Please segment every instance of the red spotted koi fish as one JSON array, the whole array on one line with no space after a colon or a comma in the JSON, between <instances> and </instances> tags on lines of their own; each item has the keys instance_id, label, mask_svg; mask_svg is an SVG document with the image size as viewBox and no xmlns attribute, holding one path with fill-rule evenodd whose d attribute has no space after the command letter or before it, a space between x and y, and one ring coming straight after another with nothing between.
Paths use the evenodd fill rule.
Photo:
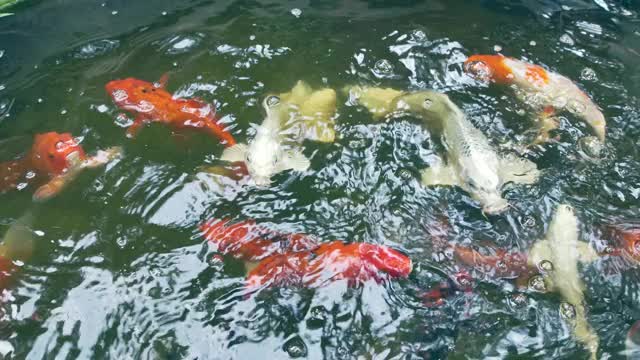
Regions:
<instances>
[{"instance_id":1,"label":"red spotted koi fish","mask_svg":"<svg viewBox=\"0 0 640 360\"><path fill-rule=\"evenodd\" d=\"M516 93L521 100L541 112L540 123L540 133L536 139L538 143L548 140L550 131L558 127L557 121L552 118L556 111L568 111L580 118L591 127L600 141L604 143L606 132L606 120L598 106L592 101L588 95L569 79L559 74L546 70L542 67L519 60L501 55L472 55L464 63L464 70L477 79L488 82L492 82L503 85L515 85Z\"/></svg>"},{"instance_id":2,"label":"red spotted koi fish","mask_svg":"<svg viewBox=\"0 0 640 360\"><path fill-rule=\"evenodd\" d=\"M397 251L385 246L363 243L357 243L345 244L341 241L334 241L320 245L317 249L309 251L285 253L265 258L248 274L247 283L249 288L255 288L267 286L303 286L309 288L319 288L341 280L346 280L349 286L357 286L371 280L380 283L390 278L407 278L412 269L412 263L409 258Z\"/></svg>"},{"instance_id":3,"label":"red spotted koi fish","mask_svg":"<svg viewBox=\"0 0 640 360\"><path fill-rule=\"evenodd\" d=\"M59 193L82 169L96 167L104 164L120 154L121 150L117 148L111 148L106 151L99 151L94 157L88 157L78 142L68 133L49 132L36 135L30 152L24 158L5 162L0 164L0 192L14 190L31 183L41 185L34 193L34 200L44 200L52 197Z\"/></svg>"},{"instance_id":4,"label":"red spotted koi fish","mask_svg":"<svg viewBox=\"0 0 640 360\"><path fill-rule=\"evenodd\" d=\"M247 275L247 286L252 289L263 287L301 286L311 288L318 288L340 280L346 280L350 286L356 286L370 280L380 283L386 279L408 277L412 269L412 262L407 256L386 246L362 243L345 244L341 241L319 244L316 238L305 234L283 234L271 231L251 221L230 224L228 220L213 220L200 226L205 238L214 244L218 252L246 261L260 261Z\"/></svg>"},{"instance_id":5,"label":"red spotted koi fish","mask_svg":"<svg viewBox=\"0 0 640 360\"><path fill-rule=\"evenodd\" d=\"M156 84L133 78L128 78L120 80L114 80L106 84L106 90L119 108L135 114L134 123L127 129L127 136L134 137L147 122L158 122L166 124L175 129L192 129L205 132L215 137L228 147L236 144L234 137L219 123L215 107L200 100L175 98L164 88L169 78L165 75Z\"/></svg>"}]
</instances>

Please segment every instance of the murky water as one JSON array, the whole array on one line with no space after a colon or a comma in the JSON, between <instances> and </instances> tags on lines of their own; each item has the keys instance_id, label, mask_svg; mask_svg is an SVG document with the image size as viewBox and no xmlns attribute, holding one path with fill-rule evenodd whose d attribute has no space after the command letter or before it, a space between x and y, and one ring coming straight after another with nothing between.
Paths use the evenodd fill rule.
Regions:
<instances>
[{"instance_id":1,"label":"murky water","mask_svg":"<svg viewBox=\"0 0 640 360\"><path fill-rule=\"evenodd\" d=\"M18 358L161 358L323 358L334 359L365 358L588 358L588 352L576 341L560 313L561 298L553 294L542 294L472 269L471 290L454 292L439 306L426 306L422 294L458 273L464 267L438 251L428 230L447 220L446 240L467 246L525 251L545 233L557 203L573 204L580 222L581 238L601 250L608 242L605 226L636 221L640 218L640 115L638 108L640 69L640 5L634 1L588 0L542 1L479 1L443 0L389 2L365 1L72 1L23 1L10 10L16 15L0 18L0 160L10 160L28 151L34 134L50 131L69 132L80 137L87 153L115 145L124 147L123 159L83 174L58 197L38 205L31 200L32 187L0 195L0 233L26 213L34 214L33 229L37 230L32 258L22 263L3 294L0 352ZM512 149L532 127L529 111L510 94L496 87L482 87L463 72L462 63L469 54L498 52L543 65L574 80L601 106L608 122L607 144L600 160L585 159L577 145L589 128L567 118L561 121L560 140L533 150L529 156L544 172L538 185L506 187L505 195L513 207L499 216L485 216L469 195L457 188L426 188L419 183L419 170L436 162L441 151L428 132L410 118L381 124L339 91L336 142L328 144L306 142L304 153L311 157L310 171L279 173L270 188L262 189L201 172L202 165L219 165L223 147L200 135L178 136L163 126L150 125L133 141L124 135L127 122L103 88L111 79L131 77L154 81L169 73L168 91L214 103L240 142L250 139L265 115L259 105L266 94L286 92L301 78L313 86L340 89L355 83L409 90L432 89L447 92L497 148ZM231 258L218 258L199 232L198 225L211 218L251 219L279 231L312 233L323 241L340 240L388 245L410 256L414 268L410 278L352 288L341 282L317 289L279 288L246 293L244 264ZM589 322L600 338L600 358L622 358L628 329L640 316L640 290L635 266L605 257L582 268Z\"/></svg>"}]
</instances>

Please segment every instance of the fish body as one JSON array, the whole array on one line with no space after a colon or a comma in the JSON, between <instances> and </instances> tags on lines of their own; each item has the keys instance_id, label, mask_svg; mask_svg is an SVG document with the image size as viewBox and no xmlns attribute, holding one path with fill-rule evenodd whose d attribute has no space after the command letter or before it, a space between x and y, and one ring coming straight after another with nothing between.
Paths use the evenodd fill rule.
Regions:
<instances>
[{"instance_id":1,"label":"fish body","mask_svg":"<svg viewBox=\"0 0 640 360\"><path fill-rule=\"evenodd\" d=\"M581 279L577 263L594 261L599 256L587 244L578 240L579 235L578 222L573 209L568 205L559 205L549 226L545 240L536 242L530 251L529 258L529 266L538 266L546 260L552 264L553 269L546 274L546 282L550 283L548 288L559 293L567 306L560 309L570 309L563 314L571 325L575 338L584 344L593 359L596 359L599 343L599 338L588 323L584 301L584 284Z\"/></svg>"},{"instance_id":2,"label":"fish body","mask_svg":"<svg viewBox=\"0 0 640 360\"><path fill-rule=\"evenodd\" d=\"M344 280L352 287L370 280L380 282L386 279L407 277L412 269L412 262L407 256L386 246L362 243L346 244L340 240L321 244L314 236L298 233L281 233L270 230L252 221L233 223L223 219L209 221L200 226L203 236L214 246L216 251L224 255L229 255L246 262L249 268L246 285L250 288L291 286L313 288L323 287L335 281Z\"/></svg>"},{"instance_id":3,"label":"fish body","mask_svg":"<svg viewBox=\"0 0 640 360\"><path fill-rule=\"evenodd\" d=\"M133 78L114 80L106 84L105 89L119 108L135 114L134 122L127 130L128 136L134 137L141 128L148 122L158 122L163 123L175 129L191 129L204 132L218 139L226 146L231 146L237 143L234 138L220 123L216 115L215 107L197 99L183 99L174 97L164 89L168 78L164 77L156 84Z\"/></svg>"},{"instance_id":4,"label":"fish body","mask_svg":"<svg viewBox=\"0 0 640 360\"><path fill-rule=\"evenodd\" d=\"M36 135L31 149L26 156L18 160L13 160L0 164L0 192L17 189L20 183L33 183L41 185L34 194L34 200L45 200L57 194L83 169L89 167L95 167L103 164L120 154L121 150L117 148L111 148L106 151L100 151L96 156L88 157L81 146L70 133L63 133L50 132Z\"/></svg>"},{"instance_id":5,"label":"fish body","mask_svg":"<svg viewBox=\"0 0 640 360\"><path fill-rule=\"evenodd\" d=\"M462 111L446 95L433 91L423 91L399 96L393 102L390 108L410 112L420 117L427 128L441 134L447 153L447 165L435 165L423 171L422 180L424 185L456 185L466 191L481 204L484 212L491 214L499 213L507 208L508 204L501 194L503 185L509 182L528 184L536 182L539 176L539 172L535 164L528 160L514 156L500 156L491 145L485 135L470 122Z\"/></svg>"},{"instance_id":6,"label":"fish body","mask_svg":"<svg viewBox=\"0 0 640 360\"><path fill-rule=\"evenodd\" d=\"M226 149L223 153L221 160L234 162L245 161L248 172L257 186L268 186L271 182L271 177L280 172L291 169L298 171L305 171L310 165L309 161L298 149L291 149L290 144L286 144L288 135L283 126L285 122L279 109L280 103L280 98L276 96L268 96L263 102L263 107L266 113L266 117L257 129L254 139L248 144L237 144Z\"/></svg>"},{"instance_id":7,"label":"fish body","mask_svg":"<svg viewBox=\"0 0 640 360\"><path fill-rule=\"evenodd\" d=\"M497 278L512 279L529 275L531 272L527 262L527 255L516 251L506 251L502 249L497 249L494 254L483 254L476 250L469 247L458 245L453 245L452 251L456 259L467 266L472 267L477 270Z\"/></svg>"},{"instance_id":8,"label":"fish body","mask_svg":"<svg viewBox=\"0 0 640 360\"><path fill-rule=\"evenodd\" d=\"M466 60L464 65L465 71L480 80L493 82L498 84L515 86L517 96L540 113L539 121L540 131L537 141L542 142L549 138L548 132L557 127L557 123L552 117L555 112L564 111L571 112L588 124L601 142L605 143L606 131L606 119L599 108L584 91L569 79L559 74L547 70L537 65L501 55L473 55Z\"/></svg>"},{"instance_id":9,"label":"fish body","mask_svg":"<svg viewBox=\"0 0 640 360\"><path fill-rule=\"evenodd\" d=\"M298 286L310 288L321 288L337 281L347 281L348 286L357 286L371 280L378 283L391 278L406 278L412 270L412 262L408 257L393 249L380 245L361 243L345 244L341 241L332 241L321 245L312 250L279 254L264 259L252 270L248 273L247 282L249 288L255 288L267 286Z\"/></svg>"}]
</instances>

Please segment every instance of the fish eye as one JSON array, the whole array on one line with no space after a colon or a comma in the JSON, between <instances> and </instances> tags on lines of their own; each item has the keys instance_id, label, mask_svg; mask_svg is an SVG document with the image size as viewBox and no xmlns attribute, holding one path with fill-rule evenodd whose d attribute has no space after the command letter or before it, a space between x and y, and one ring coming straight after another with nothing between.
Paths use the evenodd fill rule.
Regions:
<instances>
[{"instance_id":1,"label":"fish eye","mask_svg":"<svg viewBox=\"0 0 640 360\"><path fill-rule=\"evenodd\" d=\"M55 158L54 154L50 154L52 153L48 154L48 156L50 159L54 159Z\"/></svg>"},{"instance_id":2,"label":"fish eye","mask_svg":"<svg viewBox=\"0 0 640 360\"><path fill-rule=\"evenodd\" d=\"M147 93L147 89L145 88L143 88L142 91L143 93Z\"/></svg>"},{"instance_id":3,"label":"fish eye","mask_svg":"<svg viewBox=\"0 0 640 360\"><path fill-rule=\"evenodd\" d=\"M153 93L154 92L156 91L156 90L155 86L154 88L151 89Z\"/></svg>"}]
</instances>

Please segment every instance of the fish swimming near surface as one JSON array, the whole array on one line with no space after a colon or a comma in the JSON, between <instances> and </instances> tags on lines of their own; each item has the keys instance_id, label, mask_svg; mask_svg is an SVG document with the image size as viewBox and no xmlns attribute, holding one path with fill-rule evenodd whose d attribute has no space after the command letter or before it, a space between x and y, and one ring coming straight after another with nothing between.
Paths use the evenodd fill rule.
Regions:
<instances>
[{"instance_id":1,"label":"fish swimming near surface","mask_svg":"<svg viewBox=\"0 0 640 360\"><path fill-rule=\"evenodd\" d=\"M36 235L32 228L35 217L32 211L28 211L12 223L4 234L0 246L0 290L7 288L12 278L12 276L18 268L15 261L27 261L31 258L33 251Z\"/></svg>"},{"instance_id":2,"label":"fish swimming near surface","mask_svg":"<svg viewBox=\"0 0 640 360\"><path fill-rule=\"evenodd\" d=\"M464 66L465 71L478 80L510 86L516 90L516 95L524 102L538 111L540 116L536 119L540 130L534 143L543 143L550 139L550 132L559 126L553 114L560 111L568 111L581 119L590 126L600 142L604 143L606 135L606 120L600 109L585 92L569 79L559 74L547 70L537 65L501 55L472 55L465 61Z\"/></svg>"},{"instance_id":3,"label":"fish swimming near surface","mask_svg":"<svg viewBox=\"0 0 640 360\"><path fill-rule=\"evenodd\" d=\"M178 130L190 129L204 132L218 139L227 147L235 145L236 141L232 135L218 119L215 106L204 102L198 99L183 99L172 96L165 88L168 78L165 74L157 84L133 78L114 80L106 84L105 89L119 108L134 113L135 117L133 124L126 129L128 137L134 137L145 124L151 122L160 122Z\"/></svg>"},{"instance_id":4,"label":"fish swimming near surface","mask_svg":"<svg viewBox=\"0 0 640 360\"><path fill-rule=\"evenodd\" d=\"M407 113L420 118L427 129L440 136L447 152L447 164L431 166L422 172L422 181L425 186L444 185L459 186L481 204L484 212L490 214L500 213L508 207L508 203L502 196L502 187L507 183L531 184L537 182L540 173L535 164L529 160L512 155L501 155L496 152L485 135L471 123L461 109L452 102L447 95L433 91L423 91L403 94L391 90L381 91L374 88L358 88L356 90L360 105L375 104L375 112L381 116L385 113L387 117L396 113ZM392 99L388 99L389 95L396 96Z\"/></svg>"},{"instance_id":5,"label":"fish swimming near surface","mask_svg":"<svg viewBox=\"0 0 640 360\"><path fill-rule=\"evenodd\" d=\"M272 176L286 170L304 171L310 167L310 161L301 151L300 143L305 138L318 141L327 142L333 141L335 137L333 126L333 115L335 111L336 98L335 91L328 89L312 92L304 82L299 82L290 93L266 96L262 104L266 115L261 125L257 127L255 136L249 144L237 144L226 149L223 153L221 159L225 161L236 162L242 161L246 163L247 170L257 186L269 186Z\"/></svg>"},{"instance_id":6,"label":"fish swimming near surface","mask_svg":"<svg viewBox=\"0 0 640 360\"><path fill-rule=\"evenodd\" d=\"M337 281L346 281L349 286L356 287L370 280L380 283L388 279L408 277L412 269L412 262L407 256L386 246L363 243L356 243L346 244L341 241L333 241L323 244L312 250L308 251L279 254L265 258L247 274L247 286L251 289L266 287L296 286L310 288L321 288Z\"/></svg>"},{"instance_id":7,"label":"fish swimming near surface","mask_svg":"<svg viewBox=\"0 0 640 360\"><path fill-rule=\"evenodd\" d=\"M591 359L596 359L599 343L599 338L590 325L586 317L586 311L584 299L584 284L581 279L578 267L579 262L588 263L598 259L598 255L587 243L579 241L578 220L571 206L562 204L558 206L547 231L546 238L535 243L530 251L528 259L530 266L544 267L544 263L550 264L551 269L547 271L544 277L548 290L558 292L564 301L561 305L560 312L569 324L576 339L584 344L591 355Z\"/></svg>"},{"instance_id":8,"label":"fish swimming near surface","mask_svg":"<svg viewBox=\"0 0 640 360\"><path fill-rule=\"evenodd\" d=\"M381 245L358 243L346 244L340 240L321 244L318 239L310 235L297 233L279 233L251 221L232 223L227 220L211 220L200 227L205 238L214 245L216 251L224 255L229 255L248 263L247 287L251 289L290 286L313 288L323 287L333 282L344 280L351 286L356 286L370 280L381 282L390 278L403 278L408 276L412 269L412 262L407 256L391 248Z\"/></svg>"},{"instance_id":9,"label":"fish swimming near surface","mask_svg":"<svg viewBox=\"0 0 640 360\"><path fill-rule=\"evenodd\" d=\"M27 155L20 159L5 162L0 164L0 193L21 188L33 183L39 186L34 195L34 200L46 200L56 195L84 169L96 167L104 164L121 154L122 150L117 147L110 148L104 151L100 151L94 156L90 157L86 155L82 147L70 133L50 132L36 135L31 149Z\"/></svg>"}]
</instances>

